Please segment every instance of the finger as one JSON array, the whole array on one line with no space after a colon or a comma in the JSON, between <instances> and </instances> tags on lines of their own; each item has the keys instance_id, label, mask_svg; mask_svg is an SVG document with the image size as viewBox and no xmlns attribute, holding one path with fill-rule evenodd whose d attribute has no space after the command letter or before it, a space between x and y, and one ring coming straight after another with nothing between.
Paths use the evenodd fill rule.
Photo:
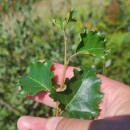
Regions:
<instances>
[{"instance_id":1,"label":"finger","mask_svg":"<svg viewBox=\"0 0 130 130\"><path fill-rule=\"evenodd\" d=\"M46 130L89 130L89 126L91 122L91 120L87 120L79 119L81 120L77 119L65 118L58 117L54 117L50 119L47 121L46 128ZM53 127L54 126L56 127Z\"/></svg>"},{"instance_id":2,"label":"finger","mask_svg":"<svg viewBox=\"0 0 130 130\"><path fill-rule=\"evenodd\" d=\"M104 94L103 98L99 104L99 108L101 109L100 115L97 116L96 119L101 119L105 117L105 115L108 105L110 105L111 101L112 103L113 101L114 100L116 95L114 93L116 93L117 92L115 89L115 92L113 92L113 90L115 87L114 88L115 84L116 83L112 83L116 81L113 81L113 80L106 77L102 75L98 74L97 73L97 77L101 79L101 88L100 89L103 94Z\"/></svg>"},{"instance_id":3,"label":"finger","mask_svg":"<svg viewBox=\"0 0 130 130\"><path fill-rule=\"evenodd\" d=\"M114 80L111 79L107 77L100 74L97 74L97 78L98 76L101 80L101 89L106 89L106 88L114 90L113 91L118 88L122 88L122 87L126 89L127 87L128 89L128 86L118 81Z\"/></svg>"},{"instance_id":4,"label":"finger","mask_svg":"<svg viewBox=\"0 0 130 130\"><path fill-rule=\"evenodd\" d=\"M57 83L57 84L61 84L62 76L63 71L64 67L64 65L60 64L54 63L51 68L52 69L50 70L54 72L54 76L53 81ZM72 67L68 66L65 74L65 78L69 78L69 79L73 77L74 76L73 71L74 67Z\"/></svg>"},{"instance_id":5,"label":"finger","mask_svg":"<svg viewBox=\"0 0 130 130\"><path fill-rule=\"evenodd\" d=\"M63 117L56 118L56 120L53 120L53 124L51 124L52 122L52 120L51 119L47 119L38 117L35 117L23 116L19 118L17 124L17 126L18 130L55 130L57 126L58 122L60 122L61 119L63 119ZM53 125L51 126L52 128L53 129L49 129L50 127L48 126Z\"/></svg>"},{"instance_id":6,"label":"finger","mask_svg":"<svg viewBox=\"0 0 130 130\"><path fill-rule=\"evenodd\" d=\"M97 118L97 119L101 119L102 118L107 117L107 113L106 115L108 108L110 108L110 105L112 108L112 103L116 101L115 100L119 99L118 100L120 99L118 98L123 96L123 94L124 92L126 97L126 92L129 92L130 90L127 89L130 89L128 86L120 82L113 80L102 75L98 74L97 76L101 79L101 92L104 93L103 99L102 100L99 105L99 107L101 110L100 114ZM116 111L116 107L113 107L113 112L115 115ZM122 96L119 96L120 95Z\"/></svg>"},{"instance_id":7,"label":"finger","mask_svg":"<svg viewBox=\"0 0 130 130\"><path fill-rule=\"evenodd\" d=\"M22 116L24 117L20 117L17 123L17 126L18 130L64 130L62 129L69 130L88 130L89 126L91 122L92 121L86 120L82 120L74 119L59 117L54 117L50 119L48 119L36 117Z\"/></svg>"},{"instance_id":8,"label":"finger","mask_svg":"<svg viewBox=\"0 0 130 130\"><path fill-rule=\"evenodd\" d=\"M46 130L45 126L47 122L47 119L36 117L22 116L24 117L20 117L17 123L18 130Z\"/></svg>"},{"instance_id":9,"label":"finger","mask_svg":"<svg viewBox=\"0 0 130 130\"><path fill-rule=\"evenodd\" d=\"M26 96L26 98L37 101L37 102L42 103L48 106L55 108L56 107L56 103L54 102L52 98L49 97L49 93L44 91L42 91L33 96L28 96L30 95Z\"/></svg>"}]
</instances>

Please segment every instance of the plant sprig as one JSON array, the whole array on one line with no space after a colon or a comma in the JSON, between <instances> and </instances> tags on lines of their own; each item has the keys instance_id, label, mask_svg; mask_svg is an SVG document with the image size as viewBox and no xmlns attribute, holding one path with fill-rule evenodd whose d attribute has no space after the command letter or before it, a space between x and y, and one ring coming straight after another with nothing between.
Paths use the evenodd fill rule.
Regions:
<instances>
[{"instance_id":1,"label":"plant sprig","mask_svg":"<svg viewBox=\"0 0 130 130\"><path fill-rule=\"evenodd\" d=\"M37 62L32 65L30 71L30 72L27 76L19 78L19 82L22 88L21 93L33 95L40 91L44 90L50 93L50 97L53 98L57 105L56 106L56 116L60 116L63 115L69 117L80 118L89 119L93 118L98 115L100 111L98 108L98 104L101 100L103 96L103 95L100 91L100 81L101 80L96 77L96 72L94 69L90 68L81 67L79 72L78 71L74 69L74 76L71 80L65 78L66 71L70 61L71 61L73 57L83 54L91 56L100 58L102 59L106 48L105 45L106 42L104 37L101 36L100 32L96 31L89 31L86 27L80 35L81 40L79 44L73 55L69 57L67 55L68 39L67 35L66 30L68 26L71 22L75 22L77 21L74 16L74 10L71 10L66 16L65 18L58 18L57 20L53 20L53 24L59 28L63 33L64 45L64 64L62 76L59 90L57 91L52 87L52 83L53 81L51 80L54 76L50 69L52 65L51 61L47 60L46 60L42 63Z\"/></svg>"}]
</instances>

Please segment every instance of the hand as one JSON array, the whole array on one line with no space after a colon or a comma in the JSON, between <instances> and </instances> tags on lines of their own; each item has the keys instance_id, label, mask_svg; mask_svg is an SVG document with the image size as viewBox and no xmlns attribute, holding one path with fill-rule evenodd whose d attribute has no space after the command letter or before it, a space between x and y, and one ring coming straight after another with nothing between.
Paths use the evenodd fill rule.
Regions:
<instances>
[{"instance_id":1,"label":"hand","mask_svg":"<svg viewBox=\"0 0 130 130\"><path fill-rule=\"evenodd\" d=\"M100 79L101 77L101 90L104 94L104 96L100 104L99 103L99 108L102 110L100 114L95 120L100 119L122 115L129 115L130 113L130 87L124 84L113 80L101 75L97 75ZM36 117L23 116L18 120L17 125L19 130L88 130L92 120L74 119L58 117L53 117L50 119L48 119ZM56 103L48 96L49 94L45 92L40 92L33 97L28 97L28 98L45 104L52 107L56 107ZM55 64L54 64L52 68L54 71L54 76L55 74L54 80L58 83L60 84L62 71L63 71L63 65ZM66 73L66 77L69 78L73 77L73 67L68 67Z\"/></svg>"}]
</instances>

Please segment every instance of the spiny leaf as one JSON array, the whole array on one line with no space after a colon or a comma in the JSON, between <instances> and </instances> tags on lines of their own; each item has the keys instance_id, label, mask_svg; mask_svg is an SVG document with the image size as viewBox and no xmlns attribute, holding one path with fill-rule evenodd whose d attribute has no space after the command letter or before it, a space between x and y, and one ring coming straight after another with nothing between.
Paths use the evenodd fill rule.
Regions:
<instances>
[{"instance_id":1,"label":"spiny leaf","mask_svg":"<svg viewBox=\"0 0 130 130\"><path fill-rule=\"evenodd\" d=\"M66 81L67 88L65 89L67 90L60 92L56 92L54 89L50 95L54 100L59 102L60 103L59 106L63 112L63 115L73 118L79 118L90 119L98 115L100 111L100 109L98 109L98 105L103 96L103 95L100 91L100 79L96 77L96 74L94 69L88 68L82 68L84 69L79 72L76 70L74 72L75 76L71 79Z\"/></svg>"},{"instance_id":2,"label":"spiny leaf","mask_svg":"<svg viewBox=\"0 0 130 130\"><path fill-rule=\"evenodd\" d=\"M99 58L103 58L103 54L105 51L105 42L106 44L104 37L102 37L98 31L87 31L87 30L86 28L82 34L81 32L81 41L78 46L76 52L76 53L81 54L88 54Z\"/></svg>"},{"instance_id":3,"label":"spiny leaf","mask_svg":"<svg viewBox=\"0 0 130 130\"><path fill-rule=\"evenodd\" d=\"M50 71L50 69L52 65L52 64L49 60L45 60L43 63L39 62L32 63L31 66L29 74L27 76L21 77L20 76L19 81L21 88L21 93L22 97L24 93L24 95L27 94L33 95L36 94L38 92L43 90L46 91L50 92L52 88L52 83L51 79L52 79L54 75L53 72Z\"/></svg>"}]
</instances>

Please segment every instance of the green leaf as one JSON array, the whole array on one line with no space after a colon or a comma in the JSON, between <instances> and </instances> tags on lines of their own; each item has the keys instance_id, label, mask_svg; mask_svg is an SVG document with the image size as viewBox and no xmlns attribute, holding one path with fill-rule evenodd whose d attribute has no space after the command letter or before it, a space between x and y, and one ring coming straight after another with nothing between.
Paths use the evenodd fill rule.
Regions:
<instances>
[{"instance_id":1,"label":"green leaf","mask_svg":"<svg viewBox=\"0 0 130 130\"><path fill-rule=\"evenodd\" d=\"M29 74L27 76L21 77L20 76L19 81L21 88L21 95L25 94L23 95L28 94L33 95L40 91L42 91L42 90L50 92L52 88L52 83L51 79L52 79L54 75L53 72L50 71L50 69L52 65L52 64L49 60L45 60L43 63L39 62L35 62L31 64L31 66Z\"/></svg>"},{"instance_id":2,"label":"green leaf","mask_svg":"<svg viewBox=\"0 0 130 130\"><path fill-rule=\"evenodd\" d=\"M66 17L67 23L72 22L76 22L77 21L74 15L75 15L75 10L70 10L70 11L67 15Z\"/></svg>"},{"instance_id":3,"label":"green leaf","mask_svg":"<svg viewBox=\"0 0 130 130\"><path fill-rule=\"evenodd\" d=\"M57 19L57 20L52 19L54 20L52 20L53 24L62 30L65 26L65 20L60 17L58 18Z\"/></svg>"},{"instance_id":4,"label":"green leaf","mask_svg":"<svg viewBox=\"0 0 130 130\"><path fill-rule=\"evenodd\" d=\"M105 51L105 42L106 44L104 37L102 37L100 33L97 31L87 31L87 30L86 28L82 34L81 32L81 41L78 46L76 52L78 54L88 54L99 58L103 58L103 54Z\"/></svg>"},{"instance_id":5,"label":"green leaf","mask_svg":"<svg viewBox=\"0 0 130 130\"><path fill-rule=\"evenodd\" d=\"M98 109L98 105L101 100L103 96L103 95L100 91L100 79L96 77L96 74L94 69L88 68L82 68L84 69L79 72L76 70L74 70L74 72L75 76L71 79L66 81L66 90L61 92L57 92L54 90L51 92L50 97L52 97L54 100L59 102L60 103L59 106L63 112L63 115L73 118L79 118L90 119L98 115L100 111L100 109Z\"/></svg>"},{"instance_id":6,"label":"green leaf","mask_svg":"<svg viewBox=\"0 0 130 130\"><path fill-rule=\"evenodd\" d=\"M60 17L55 20L54 18L52 21L52 23L56 26L62 30L64 30L70 21L71 22L76 22L77 21L75 17L74 18L75 11L74 10L70 10L68 14L67 14L65 18L62 18Z\"/></svg>"}]
</instances>

